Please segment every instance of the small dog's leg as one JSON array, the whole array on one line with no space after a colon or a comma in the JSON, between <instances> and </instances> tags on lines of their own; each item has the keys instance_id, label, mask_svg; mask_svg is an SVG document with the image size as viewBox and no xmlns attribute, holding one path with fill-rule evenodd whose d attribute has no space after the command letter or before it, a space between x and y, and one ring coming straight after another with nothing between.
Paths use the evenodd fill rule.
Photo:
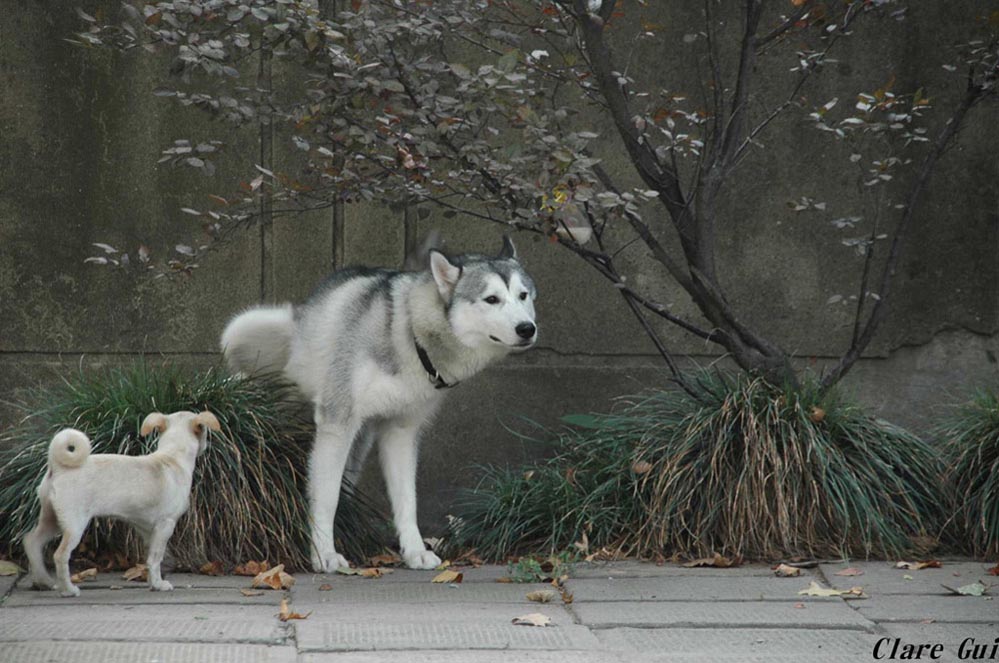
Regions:
<instances>
[{"instance_id":1,"label":"small dog's leg","mask_svg":"<svg viewBox=\"0 0 999 663\"><path fill-rule=\"evenodd\" d=\"M433 551L427 550L417 524L416 478L417 465L419 422L391 422L384 427L379 438L379 454L386 485L393 510L394 522L400 539L400 551L407 566L416 569L427 569L437 567L442 561Z\"/></svg>"},{"instance_id":2,"label":"small dog's leg","mask_svg":"<svg viewBox=\"0 0 999 663\"><path fill-rule=\"evenodd\" d=\"M29 561L29 577L33 587L40 589L56 589L56 583L47 570L44 560L44 546L59 534L59 526L54 512L48 500L43 498L38 522L35 528L23 538L23 543L26 555Z\"/></svg>"},{"instance_id":3,"label":"small dog's leg","mask_svg":"<svg viewBox=\"0 0 999 663\"><path fill-rule=\"evenodd\" d=\"M148 577L151 591L170 591L174 588L171 583L162 579L161 572L161 565L165 552L167 544L174 530L176 521L172 519L166 519L156 524L148 540L149 551L147 557Z\"/></svg>"},{"instance_id":4,"label":"small dog's leg","mask_svg":"<svg viewBox=\"0 0 999 663\"><path fill-rule=\"evenodd\" d=\"M80 595L80 589L72 583L69 570L69 562L72 551L78 546L86 527L86 522L81 528L69 527L63 530L61 541L54 555L54 559L58 581L58 587L64 597L76 596Z\"/></svg>"},{"instance_id":5,"label":"small dog's leg","mask_svg":"<svg viewBox=\"0 0 999 663\"><path fill-rule=\"evenodd\" d=\"M357 424L346 424L317 422L316 437L309 464L309 490L312 521L312 560L314 571L330 573L341 567L349 567L347 560L335 550L333 525L339 499L342 477L352 441L358 430Z\"/></svg>"}]
</instances>

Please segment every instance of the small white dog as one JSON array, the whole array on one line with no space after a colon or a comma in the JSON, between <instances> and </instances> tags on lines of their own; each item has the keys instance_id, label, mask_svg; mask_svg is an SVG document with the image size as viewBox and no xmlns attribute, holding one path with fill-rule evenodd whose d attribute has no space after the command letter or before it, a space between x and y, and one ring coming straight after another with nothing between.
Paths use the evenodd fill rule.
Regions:
<instances>
[{"instance_id":1,"label":"small white dog","mask_svg":"<svg viewBox=\"0 0 999 663\"><path fill-rule=\"evenodd\" d=\"M70 581L69 560L91 519L98 516L110 516L126 520L136 528L148 546L147 566L150 589L160 591L172 591L172 584L162 579L160 566L169 540L179 518L187 509L196 459L206 448L208 429L220 431L219 422L210 411L198 413L182 411L168 415L153 413L146 417L139 431L144 437L155 431L160 433L156 452L143 456L108 454L91 454L91 442L85 434L75 429L65 429L55 435L49 447L47 472L38 489L41 506L39 521L35 529L24 537L24 547L29 560L30 578L35 586L61 590L62 596L77 596L81 591ZM54 555L58 584L53 581L44 564L43 547L61 532L62 539Z\"/></svg>"}]
</instances>

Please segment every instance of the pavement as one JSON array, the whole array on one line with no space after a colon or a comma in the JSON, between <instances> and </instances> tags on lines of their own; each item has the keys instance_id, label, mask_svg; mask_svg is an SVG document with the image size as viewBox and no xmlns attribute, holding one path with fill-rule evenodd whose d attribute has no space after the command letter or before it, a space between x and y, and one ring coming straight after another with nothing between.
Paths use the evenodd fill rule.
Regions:
<instances>
[{"instance_id":1,"label":"pavement","mask_svg":"<svg viewBox=\"0 0 999 663\"><path fill-rule=\"evenodd\" d=\"M0 659L5 663L312 663L588 663L761 661L774 662L873 661L880 640L879 658L888 661L897 638L896 660L905 660L905 645L942 645L934 659L926 647L920 660L962 661L961 643L973 637L983 660L999 660L999 599L952 595L940 585L956 587L979 581L996 581L999 595L999 578L986 575L987 564L952 559L936 569L902 571L885 562L824 564L791 578L777 578L767 565L748 565L728 570L626 562L579 564L565 586L573 601L541 604L527 600L526 593L546 586L496 582L507 573L504 567L465 568L461 584L432 584L436 571L397 570L380 578L334 575L297 574L293 589L244 596L249 577L170 574L175 591L157 594L114 573L83 583L79 598L61 598L54 592L33 591L15 577L0 578ZM846 589L861 586L865 598L814 597L797 594L813 581L823 588ZM530 613L544 613L553 624L545 627L513 625L512 619ZM282 598L305 619L282 622L277 618ZM849 566L861 570L863 575L835 575Z\"/></svg>"}]
</instances>

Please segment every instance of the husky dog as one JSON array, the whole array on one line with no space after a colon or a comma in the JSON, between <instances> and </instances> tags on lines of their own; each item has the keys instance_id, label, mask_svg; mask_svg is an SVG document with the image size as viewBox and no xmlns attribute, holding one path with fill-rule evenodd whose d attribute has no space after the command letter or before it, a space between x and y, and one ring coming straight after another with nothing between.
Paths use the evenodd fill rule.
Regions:
<instances>
[{"instance_id":1,"label":"husky dog","mask_svg":"<svg viewBox=\"0 0 999 663\"><path fill-rule=\"evenodd\" d=\"M316 572L330 572L349 564L335 549L333 527L343 476L355 480L370 449L376 442L404 560L409 568L426 569L440 565L440 559L426 548L417 524L416 473L419 434L437 411L446 391L507 354L532 348L538 337L534 306L536 286L519 262L513 242L507 237L497 258L473 254L451 257L430 249L428 270L416 272L355 268L334 272L302 306L260 306L233 317L222 334L221 347L232 369L241 373L283 372L313 404L317 432L309 466L309 492L312 521L312 562Z\"/></svg>"}]
</instances>

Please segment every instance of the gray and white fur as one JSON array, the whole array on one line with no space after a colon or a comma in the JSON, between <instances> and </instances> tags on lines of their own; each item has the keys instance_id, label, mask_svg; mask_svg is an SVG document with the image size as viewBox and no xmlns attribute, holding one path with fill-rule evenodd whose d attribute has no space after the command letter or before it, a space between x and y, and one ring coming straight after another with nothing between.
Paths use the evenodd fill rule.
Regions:
<instances>
[{"instance_id":1,"label":"gray and white fur","mask_svg":"<svg viewBox=\"0 0 999 663\"><path fill-rule=\"evenodd\" d=\"M416 477L419 434L439 408L448 387L464 381L507 354L532 348L538 337L534 306L536 287L520 263L512 241L505 237L502 251L495 258L474 254L450 257L432 248L421 272L357 268L334 272L302 306L260 306L234 316L222 334L221 345L232 370L246 374L282 371L314 406L316 436L309 467L309 492L312 520L312 562L316 572L331 572L349 563L334 548L333 527L343 475L355 480L372 445L377 445L404 561L411 568L434 568L441 560L425 546L417 524ZM435 375L422 363L417 347L423 347Z\"/></svg>"}]
</instances>

